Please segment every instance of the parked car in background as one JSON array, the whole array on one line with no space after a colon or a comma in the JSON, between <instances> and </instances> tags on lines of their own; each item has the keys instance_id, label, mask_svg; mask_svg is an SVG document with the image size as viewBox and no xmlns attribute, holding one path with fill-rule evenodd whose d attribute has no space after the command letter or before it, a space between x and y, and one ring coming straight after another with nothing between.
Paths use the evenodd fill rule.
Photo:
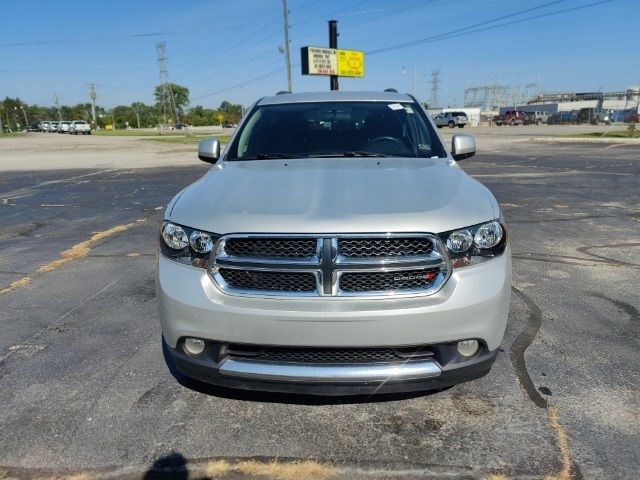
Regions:
<instances>
[{"instance_id":1,"label":"parked car in background","mask_svg":"<svg viewBox=\"0 0 640 480\"><path fill-rule=\"evenodd\" d=\"M599 109L595 108L581 108L578 114L578 123L587 123L593 125L597 125L603 123L609 125L612 121L610 116L611 112L608 110Z\"/></svg>"},{"instance_id":2,"label":"parked car in background","mask_svg":"<svg viewBox=\"0 0 640 480\"><path fill-rule=\"evenodd\" d=\"M42 121L40 125L40 131L44 132L48 132L50 127L50 121Z\"/></svg>"},{"instance_id":3,"label":"parked car in background","mask_svg":"<svg viewBox=\"0 0 640 480\"><path fill-rule=\"evenodd\" d=\"M616 122L620 123L623 122L627 122L627 118L629 118L632 114L636 113L636 109L627 109L623 110L619 110L611 111L609 117L612 123Z\"/></svg>"},{"instance_id":4,"label":"parked car in background","mask_svg":"<svg viewBox=\"0 0 640 480\"><path fill-rule=\"evenodd\" d=\"M550 115L547 121L548 125L577 124L578 122L578 111L562 111L554 114Z\"/></svg>"},{"instance_id":5,"label":"parked car in background","mask_svg":"<svg viewBox=\"0 0 640 480\"><path fill-rule=\"evenodd\" d=\"M71 123L70 121L61 121L58 127L58 133L69 133L69 131Z\"/></svg>"},{"instance_id":6,"label":"parked car in background","mask_svg":"<svg viewBox=\"0 0 640 480\"><path fill-rule=\"evenodd\" d=\"M547 124L548 119L551 114L547 111L535 111L531 112L525 112L524 124L527 125L535 124L536 125Z\"/></svg>"},{"instance_id":7,"label":"parked car in background","mask_svg":"<svg viewBox=\"0 0 640 480\"><path fill-rule=\"evenodd\" d=\"M52 133L57 132L58 130L59 122L57 121L54 121L50 122L49 132Z\"/></svg>"},{"instance_id":8,"label":"parked car in background","mask_svg":"<svg viewBox=\"0 0 640 480\"><path fill-rule=\"evenodd\" d=\"M525 120L525 112L521 111L513 110L515 111L507 111L505 112L497 118L495 123L499 126L504 125L523 125Z\"/></svg>"},{"instance_id":9,"label":"parked car in background","mask_svg":"<svg viewBox=\"0 0 640 480\"><path fill-rule=\"evenodd\" d=\"M182 123L176 123L169 128L172 130L181 130L185 129L185 125Z\"/></svg>"},{"instance_id":10,"label":"parked car in background","mask_svg":"<svg viewBox=\"0 0 640 480\"><path fill-rule=\"evenodd\" d=\"M86 122L81 120L77 120L70 123L69 129L69 133L77 135L78 134L91 134L91 129L90 125Z\"/></svg>"},{"instance_id":11,"label":"parked car in background","mask_svg":"<svg viewBox=\"0 0 640 480\"><path fill-rule=\"evenodd\" d=\"M636 113L632 113L626 116L624 120L624 122L629 123L639 123L639 115L636 111Z\"/></svg>"},{"instance_id":12,"label":"parked car in background","mask_svg":"<svg viewBox=\"0 0 640 480\"><path fill-rule=\"evenodd\" d=\"M468 119L467 115L463 112L457 112L444 112L436 115L433 119L434 122L438 128L445 126L449 126L449 128L453 128L457 127L462 128L468 123Z\"/></svg>"},{"instance_id":13,"label":"parked car in background","mask_svg":"<svg viewBox=\"0 0 640 480\"><path fill-rule=\"evenodd\" d=\"M27 132L35 132L39 131L39 125L37 124L32 124L34 123L27 125Z\"/></svg>"}]
</instances>

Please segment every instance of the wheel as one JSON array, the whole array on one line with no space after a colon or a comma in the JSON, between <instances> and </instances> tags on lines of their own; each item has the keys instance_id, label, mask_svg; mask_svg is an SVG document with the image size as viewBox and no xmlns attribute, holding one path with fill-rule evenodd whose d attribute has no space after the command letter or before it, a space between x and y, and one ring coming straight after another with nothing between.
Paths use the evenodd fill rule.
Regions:
<instances>
[{"instance_id":1,"label":"wheel","mask_svg":"<svg viewBox=\"0 0 640 480\"><path fill-rule=\"evenodd\" d=\"M543 119L539 119L536 121L536 125L541 125L543 123L542 120Z\"/></svg>"},{"instance_id":2,"label":"wheel","mask_svg":"<svg viewBox=\"0 0 640 480\"><path fill-rule=\"evenodd\" d=\"M465 125L463 124L457 126L460 128L464 128Z\"/></svg>"},{"instance_id":3,"label":"wheel","mask_svg":"<svg viewBox=\"0 0 640 480\"><path fill-rule=\"evenodd\" d=\"M90 131L89 130L88 135L91 135L92 132Z\"/></svg>"},{"instance_id":4,"label":"wheel","mask_svg":"<svg viewBox=\"0 0 640 480\"><path fill-rule=\"evenodd\" d=\"M437 125L437 128L440 129L442 128L442 125Z\"/></svg>"},{"instance_id":5,"label":"wheel","mask_svg":"<svg viewBox=\"0 0 640 480\"><path fill-rule=\"evenodd\" d=\"M514 126L515 125L515 121L513 120L511 120L509 124L510 126Z\"/></svg>"},{"instance_id":6,"label":"wheel","mask_svg":"<svg viewBox=\"0 0 640 480\"><path fill-rule=\"evenodd\" d=\"M453 121L449 121L448 124L449 128L455 128L455 123Z\"/></svg>"}]
</instances>

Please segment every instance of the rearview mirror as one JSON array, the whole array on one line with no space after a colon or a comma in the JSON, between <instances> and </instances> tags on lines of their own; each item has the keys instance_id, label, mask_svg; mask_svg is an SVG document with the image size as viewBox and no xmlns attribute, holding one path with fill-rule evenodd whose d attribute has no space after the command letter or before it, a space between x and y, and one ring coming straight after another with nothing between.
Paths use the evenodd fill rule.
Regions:
<instances>
[{"instance_id":1,"label":"rearview mirror","mask_svg":"<svg viewBox=\"0 0 640 480\"><path fill-rule=\"evenodd\" d=\"M218 140L213 138L208 138L199 142L198 149L198 158L203 161L208 163L215 164L220 156L220 144Z\"/></svg>"},{"instance_id":2,"label":"rearview mirror","mask_svg":"<svg viewBox=\"0 0 640 480\"><path fill-rule=\"evenodd\" d=\"M470 135L454 135L452 139L452 144L451 151L453 158L457 161L469 158L475 155L476 151L476 146L474 137Z\"/></svg>"}]
</instances>

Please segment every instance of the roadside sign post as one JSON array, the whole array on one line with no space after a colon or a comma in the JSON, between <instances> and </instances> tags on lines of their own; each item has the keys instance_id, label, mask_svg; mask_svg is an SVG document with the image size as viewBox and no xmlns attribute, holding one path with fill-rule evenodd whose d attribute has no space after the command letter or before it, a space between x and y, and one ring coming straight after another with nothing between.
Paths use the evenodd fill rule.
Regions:
<instances>
[{"instance_id":1,"label":"roadside sign post","mask_svg":"<svg viewBox=\"0 0 640 480\"><path fill-rule=\"evenodd\" d=\"M337 20L329 20L329 48L337 50L338 46ZM339 90L338 77L336 74L330 76L330 90Z\"/></svg>"},{"instance_id":2,"label":"roadside sign post","mask_svg":"<svg viewBox=\"0 0 640 480\"><path fill-rule=\"evenodd\" d=\"M342 50L337 48L337 21L331 20L329 23L329 48L308 46L301 48L301 69L303 75L322 75L330 77L330 90L339 90L338 77L364 77L364 52L355 50Z\"/></svg>"}]
</instances>

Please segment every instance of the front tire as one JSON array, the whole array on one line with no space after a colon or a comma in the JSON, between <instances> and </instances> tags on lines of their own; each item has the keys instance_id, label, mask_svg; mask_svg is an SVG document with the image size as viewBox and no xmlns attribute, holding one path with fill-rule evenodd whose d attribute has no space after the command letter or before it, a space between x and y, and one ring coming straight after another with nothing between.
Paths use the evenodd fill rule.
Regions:
<instances>
[{"instance_id":1,"label":"front tire","mask_svg":"<svg viewBox=\"0 0 640 480\"><path fill-rule=\"evenodd\" d=\"M448 122L449 129L450 128L455 128L455 123L452 121Z\"/></svg>"},{"instance_id":2,"label":"front tire","mask_svg":"<svg viewBox=\"0 0 640 480\"><path fill-rule=\"evenodd\" d=\"M457 126L460 128L464 128L465 125L463 124Z\"/></svg>"}]
</instances>

